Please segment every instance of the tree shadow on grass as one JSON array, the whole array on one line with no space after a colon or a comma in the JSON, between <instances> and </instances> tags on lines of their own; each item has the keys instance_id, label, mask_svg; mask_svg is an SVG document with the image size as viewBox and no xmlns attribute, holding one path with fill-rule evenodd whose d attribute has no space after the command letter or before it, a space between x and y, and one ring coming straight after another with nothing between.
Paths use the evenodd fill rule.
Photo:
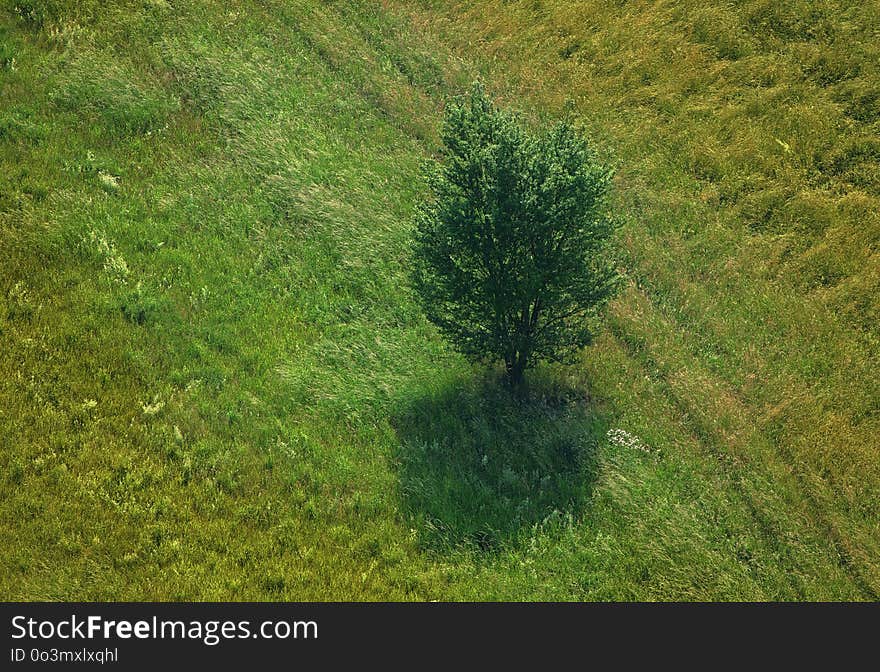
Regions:
<instances>
[{"instance_id":1,"label":"tree shadow on grass","mask_svg":"<svg viewBox=\"0 0 880 672\"><path fill-rule=\"evenodd\" d=\"M588 500L595 475L595 447L604 427L584 392L546 381L533 381L526 393L514 393L498 380L485 379L411 400L392 421L398 437L398 460L403 509L413 518L423 548L442 551L466 546L484 551L495 550L516 538L519 532L559 513L579 514Z\"/></svg>"}]
</instances>

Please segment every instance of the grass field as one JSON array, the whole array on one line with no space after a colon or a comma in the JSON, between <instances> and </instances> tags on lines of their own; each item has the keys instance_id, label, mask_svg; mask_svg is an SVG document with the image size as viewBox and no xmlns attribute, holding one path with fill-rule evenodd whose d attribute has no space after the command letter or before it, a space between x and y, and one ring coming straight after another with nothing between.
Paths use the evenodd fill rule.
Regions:
<instances>
[{"instance_id":1,"label":"grass field","mask_svg":"<svg viewBox=\"0 0 880 672\"><path fill-rule=\"evenodd\" d=\"M876 600L880 594L880 255L880 10L876 3L664 2L370 2L145 0L137 2L3 0L0 29L0 597L11 600L326 600L527 599L542 600ZM618 171L616 185L626 289L612 307L604 333L573 368L544 367L531 374L529 399L508 395L493 372L473 367L445 346L417 309L405 282L413 205L422 193L418 165L436 150L444 100L480 76L495 95L536 120L571 109Z\"/></svg>"}]
</instances>

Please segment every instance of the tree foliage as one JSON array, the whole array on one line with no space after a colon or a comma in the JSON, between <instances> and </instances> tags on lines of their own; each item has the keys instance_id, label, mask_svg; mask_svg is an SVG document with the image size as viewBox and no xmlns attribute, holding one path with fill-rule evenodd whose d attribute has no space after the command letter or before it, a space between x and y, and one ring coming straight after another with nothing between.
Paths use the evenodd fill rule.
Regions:
<instances>
[{"instance_id":1,"label":"tree foliage","mask_svg":"<svg viewBox=\"0 0 880 672\"><path fill-rule=\"evenodd\" d=\"M425 168L430 195L416 208L413 283L427 317L456 348L473 360L503 359L510 382L520 384L525 370L540 360L567 362L592 339L599 312L614 293L618 277L607 250L615 227L605 208L612 175L568 120L537 130L527 127L513 111L496 108L478 83L469 94L449 104L444 121L440 157Z\"/></svg>"}]
</instances>

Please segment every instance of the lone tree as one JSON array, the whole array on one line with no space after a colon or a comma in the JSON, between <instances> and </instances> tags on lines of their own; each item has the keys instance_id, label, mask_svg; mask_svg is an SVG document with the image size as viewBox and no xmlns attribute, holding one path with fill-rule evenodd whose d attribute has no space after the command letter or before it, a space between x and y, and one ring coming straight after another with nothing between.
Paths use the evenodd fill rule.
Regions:
<instances>
[{"instance_id":1,"label":"lone tree","mask_svg":"<svg viewBox=\"0 0 880 672\"><path fill-rule=\"evenodd\" d=\"M448 107L442 131L441 159L425 167L430 194L416 211L412 282L426 315L461 353L476 361L503 359L510 384L521 385L525 370L540 360L566 362L591 341L599 312L613 294L619 277L606 251L615 226L603 207L613 173L598 163L595 154L567 120L537 132L528 129L513 112L494 107L479 83Z\"/></svg>"}]
</instances>

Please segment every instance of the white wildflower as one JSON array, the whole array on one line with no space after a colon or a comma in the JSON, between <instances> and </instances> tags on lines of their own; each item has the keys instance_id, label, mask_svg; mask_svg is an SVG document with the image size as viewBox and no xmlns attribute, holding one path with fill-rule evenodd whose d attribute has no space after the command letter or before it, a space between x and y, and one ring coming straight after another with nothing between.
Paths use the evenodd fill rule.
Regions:
<instances>
[{"instance_id":1,"label":"white wildflower","mask_svg":"<svg viewBox=\"0 0 880 672\"><path fill-rule=\"evenodd\" d=\"M30 302L30 293L27 286L23 281L18 281L8 292L8 296L11 302L18 305L28 305Z\"/></svg>"},{"instance_id":2,"label":"white wildflower","mask_svg":"<svg viewBox=\"0 0 880 672\"><path fill-rule=\"evenodd\" d=\"M124 258L120 255L116 253L114 248L114 254L110 256L105 260L104 269L115 281L125 284L129 273L129 268Z\"/></svg>"},{"instance_id":3,"label":"white wildflower","mask_svg":"<svg viewBox=\"0 0 880 672\"><path fill-rule=\"evenodd\" d=\"M152 403L142 403L143 412L146 416L150 417L154 416L160 412L165 406L165 402L156 397L155 396Z\"/></svg>"},{"instance_id":4,"label":"white wildflower","mask_svg":"<svg viewBox=\"0 0 880 672\"><path fill-rule=\"evenodd\" d=\"M116 190L119 186L119 178L107 172L100 170L102 171L98 171L98 176L103 186L111 190Z\"/></svg>"},{"instance_id":5,"label":"white wildflower","mask_svg":"<svg viewBox=\"0 0 880 672\"><path fill-rule=\"evenodd\" d=\"M606 436L613 445L626 448L638 450L647 453L656 452L652 448L643 443L638 437L620 428L616 428L608 431Z\"/></svg>"},{"instance_id":6,"label":"white wildflower","mask_svg":"<svg viewBox=\"0 0 880 672\"><path fill-rule=\"evenodd\" d=\"M115 246L115 244L102 233L92 230L89 233L90 240L104 260L103 268L113 280L122 284L126 284L130 271L126 261Z\"/></svg>"}]
</instances>

